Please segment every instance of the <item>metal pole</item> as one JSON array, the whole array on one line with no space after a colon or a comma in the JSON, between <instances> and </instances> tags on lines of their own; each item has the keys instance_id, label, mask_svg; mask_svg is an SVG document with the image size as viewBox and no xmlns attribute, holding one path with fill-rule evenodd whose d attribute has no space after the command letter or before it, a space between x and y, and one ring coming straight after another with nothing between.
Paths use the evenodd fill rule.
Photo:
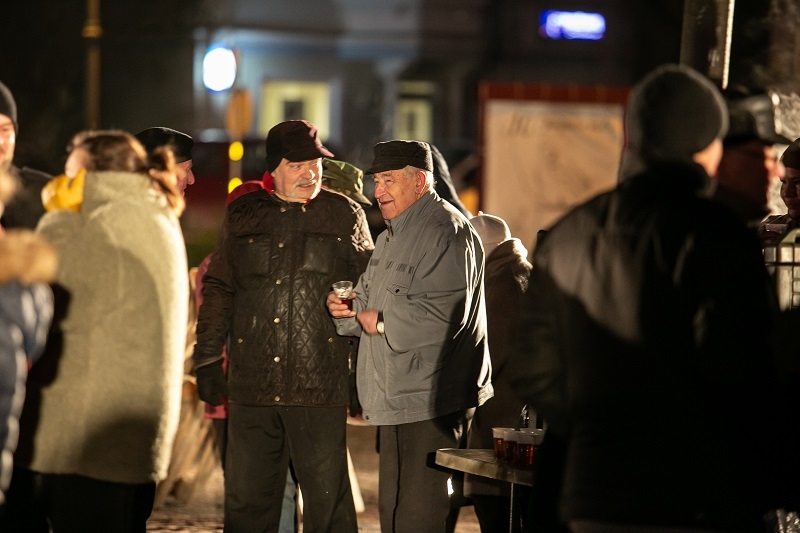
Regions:
<instances>
[{"instance_id":1,"label":"metal pole","mask_svg":"<svg viewBox=\"0 0 800 533\"><path fill-rule=\"evenodd\" d=\"M727 88L728 81L732 31L735 0L685 0L680 57L680 63L691 67L706 75L722 89Z\"/></svg>"},{"instance_id":2,"label":"metal pole","mask_svg":"<svg viewBox=\"0 0 800 533\"><path fill-rule=\"evenodd\" d=\"M102 29L100 23L100 0L87 0L87 17L81 34L87 41L86 99L85 104L85 124L87 129L98 129L100 122L100 72L101 68L100 57L100 38L102 34Z\"/></svg>"}]
</instances>

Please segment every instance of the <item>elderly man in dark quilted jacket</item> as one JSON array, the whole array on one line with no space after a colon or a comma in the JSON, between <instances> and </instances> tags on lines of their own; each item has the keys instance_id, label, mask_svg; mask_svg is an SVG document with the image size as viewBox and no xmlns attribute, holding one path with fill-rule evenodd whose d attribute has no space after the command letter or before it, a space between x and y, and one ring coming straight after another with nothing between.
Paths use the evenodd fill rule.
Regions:
<instances>
[{"instance_id":1,"label":"elderly man in dark quilted jacket","mask_svg":"<svg viewBox=\"0 0 800 533\"><path fill-rule=\"evenodd\" d=\"M333 156L318 139L316 126L299 119L278 124L266 135L267 169L263 189L244 194L228 205L221 234L203 283L203 303L200 307L194 356L201 400L217 405L225 395L230 403L225 483L225 532L277 531L288 465L291 458L304 498L304 532L357 532L357 523L347 470L345 439L348 396L347 340L337 336L326 310L325 299L334 280L357 280L373 247L363 207L343 195L321 189L321 158ZM228 382L222 371L222 347L229 341Z\"/></svg>"}]
</instances>

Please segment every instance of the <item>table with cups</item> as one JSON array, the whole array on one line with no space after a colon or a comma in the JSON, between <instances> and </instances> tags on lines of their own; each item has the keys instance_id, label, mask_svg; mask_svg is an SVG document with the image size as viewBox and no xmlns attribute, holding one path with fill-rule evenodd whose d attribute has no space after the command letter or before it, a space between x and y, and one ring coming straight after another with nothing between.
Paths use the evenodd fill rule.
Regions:
<instances>
[{"instance_id":1,"label":"table with cups","mask_svg":"<svg viewBox=\"0 0 800 533\"><path fill-rule=\"evenodd\" d=\"M511 495L510 530L513 523L513 515L514 485L532 486L533 481L533 469L536 459L536 452L544 437L544 430L532 428L492 428L494 449L457 449L447 448L437 450L435 461L440 466L509 483Z\"/></svg>"}]
</instances>

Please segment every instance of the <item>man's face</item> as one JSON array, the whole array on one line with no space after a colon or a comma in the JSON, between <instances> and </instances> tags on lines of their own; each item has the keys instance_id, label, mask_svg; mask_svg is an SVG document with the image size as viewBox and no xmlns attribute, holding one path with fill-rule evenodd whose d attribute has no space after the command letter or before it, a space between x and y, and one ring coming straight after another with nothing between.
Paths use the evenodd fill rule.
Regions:
<instances>
[{"instance_id":1,"label":"man's face","mask_svg":"<svg viewBox=\"0 0 800 533\"><path fill-rule=\"evenodd\" d=\"M183 195L187 186L195 183L195 178L192 169L192 159L176 164L177 187L180 193Z\"/></svg>"},{"instance_id":2,"label":"man's face","mask_svg":"<svg viewBox=\"0 0 800 533\"><path fill-rule=\"evenodd\" d=\"M421 171L412 175L405 169L397 169L378 173L374 175L375 189L374 196L385 220L391 220L407 210L420 196L420 192L423 186L425 177Z\"/></svg>"},{"instance_id":3,"label":"man's face","mask_svg":"<svg viewBox=\"0 0 800 533\"><path fill-rule=\"evenodd\" d=\"M271 173L274 180L275 192L283 199L294 202L304 202L316 196L321 189L322 159L320 158L299 162L291 162L283 158L277 168Z\"/></svg>"},{"instance_id":4,"label":"man's face","mask_svg":"<svg viewBox=\"0 0 800 533\"><path fill-rule=\"evenodd\" d=\"M781 180L781 184L780 195L787 207L789 216L793 219L800 219L800 170L792 168L785 168L785 175Z\"/></svg>"},{"instance_id":5,"label":"man's face","mask_svg":"<svg viewBox=\"0 0 800 533\"><path fill-rule=\"evenodd\" d=\"M7 115L0 114L0 169L7 169L12 163L14 155L16 139L16 134L13 122Z\"/></svg>"},{"instance_id":6,"label":"man's face","mask_svg":"<svg viewBox=\"0 0 800 533\"><path fill-rule=\"evenodd\" d=\"M756 139L725 148L723 157L717 173L717 179L722 186L732 192L755 208L762 209L766 207L770 188L773 183L784 176L784 168L773 146Z\"/></svg>"}]
</instances>

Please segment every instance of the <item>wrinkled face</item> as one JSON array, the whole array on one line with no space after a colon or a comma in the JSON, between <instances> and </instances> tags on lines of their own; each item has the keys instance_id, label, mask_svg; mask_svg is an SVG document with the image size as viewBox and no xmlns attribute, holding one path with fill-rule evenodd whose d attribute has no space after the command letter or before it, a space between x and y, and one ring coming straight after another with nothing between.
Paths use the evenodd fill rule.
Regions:
<instances>
[{"instance_id":1,"label":"wrinkled face","mask_svg":"<svg viewBox=\"0 0 800 533\"><path fill-rule=\"evenodd\" d=\"M374 195L377 201L384 220L391 220L401 214L411 206L416 200L420 198L425 181L425 174L421 172L410 174L405 168L381 172L374 175L375 190Z\"/></svg>"},{"instance_id":2,"label":"wrinkled face","mask_svg":"<svg viewBox=\"0 0 800 533\"><path fill-rule=\"evenodd\" d=\"M277 168L271 173L274 180L275 193L285 200L295 202L304 202L316 196L321 189L322 159L320 158L299 162L291 162L283 158Z\"/></svg>"},{"instance_id":3,"label":"wrinkled face","mask_svg":"<svg viewBox=\"0 0 800 533\"><path fill-rule=\"evenodd\" d=\"M767 204L769 191L773 183L784 176L784 168L773 145L764 145L760 140L753 140L726 148L717 173L719 184L757 208L764 208Z\"/></svg>"},{"instance_id":4,"label":"wrinkled face","mask_svg":"<svg viewBox=\"0 0 800 533\"><path fill-rule=\"evenodd\" d=\"M780 195L787 207L789 216L793 219L800 219L800 170L786 167L784 176L781 180L781 184Z\"/></svg>"},{"instance_id":5,"label":"wrinkled face","mask_svg":"<svg viewBox=\"0 0 800 533\"><path fill-rule=\"evenodd\" d=\"M65 174L69 177L74 178L80 170L85 169L91 155L84 149L79 147L72 150L69 155L65 164Z\"/></svg>"},{"instance_id":6,"label":"wrinkled face","mask_svg":"<svg viewBox=\"0 0 800 533\"><path fill-rule=\"evenodd\" d=\"M6 169L12 164L15 149L16 135L15 128L12 120L6 115L0 114L0 169Z\"/></svg>"},{"instance_id":7,"label":"wrinkled face","mask_svg":"<svg viewBox=\"0 0 800 533\"><path fill-rule=\"evenodd\" d=\"M187 186L195 183L195 178L192 169L192 159L179 163L177 163L175 169L177 180L177 187L180 193L183 195Z\"/></svg>"}]
</instances>

